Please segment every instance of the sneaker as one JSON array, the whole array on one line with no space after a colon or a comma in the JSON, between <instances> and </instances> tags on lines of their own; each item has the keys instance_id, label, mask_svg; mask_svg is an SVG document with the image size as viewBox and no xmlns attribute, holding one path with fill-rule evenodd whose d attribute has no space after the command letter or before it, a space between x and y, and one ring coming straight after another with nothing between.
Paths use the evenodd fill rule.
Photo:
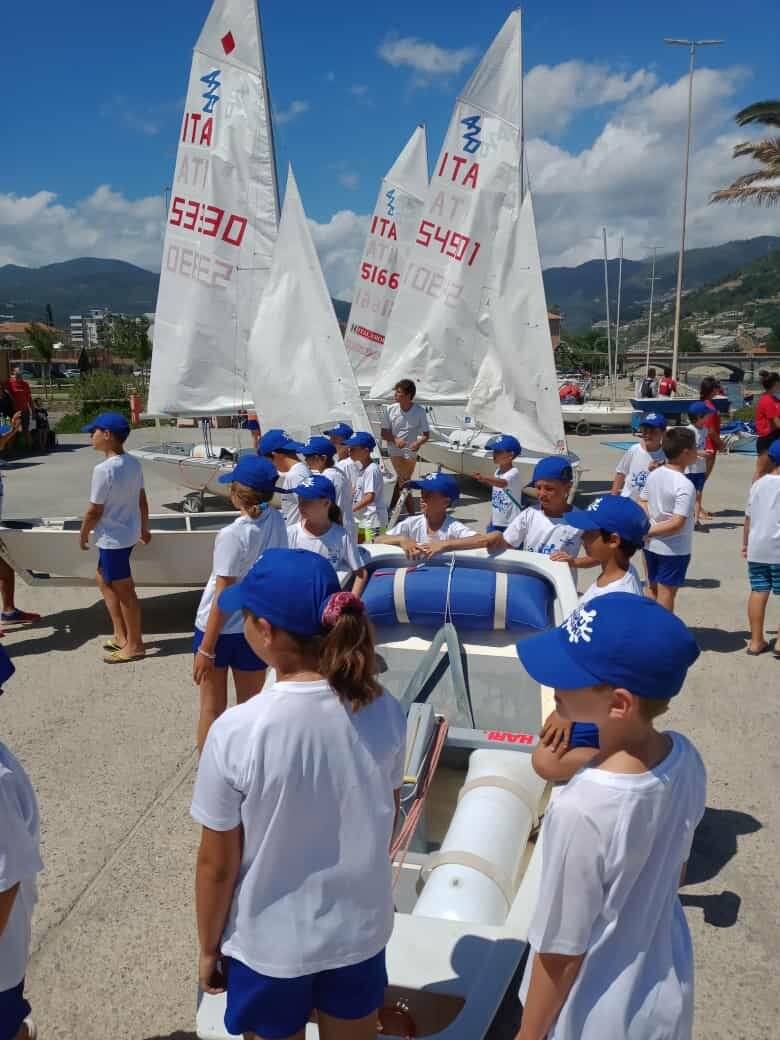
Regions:
<instances>
[{"instance_id":1,"label":"sneaker","mask_svg":"<svg viewBox=\"0 0 780 1040\"><path fill-rule=\"evenodd\" d=\"M41 614L23 611L15 607L14 610L0 613L0 620L5 623L29 623L41 620Z\"/></svg>"}]
</instances>

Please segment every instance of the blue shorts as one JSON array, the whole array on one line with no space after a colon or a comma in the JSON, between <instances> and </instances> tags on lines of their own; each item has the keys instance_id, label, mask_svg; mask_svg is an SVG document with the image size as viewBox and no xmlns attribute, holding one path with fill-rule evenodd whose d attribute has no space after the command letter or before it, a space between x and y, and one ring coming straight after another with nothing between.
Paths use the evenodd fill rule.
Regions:
<instances>
[{"instance_id":1,"label":"blue shorts","mask_svg":"<svg viewBox=\"0 0 780 1040\"><path fill-rule=\"evenodd\" d=\"M569 741L568 750L583 747L599 749L599 738L598 727L591 723L574 722L572 726Z\"/></svg>"},{"instance_id":2,"label":"blue shorts","mask_svg":"<svg viewBox=\"0 0 780 1040\"><path fill-rule=\"evenodd\" d=\"M780 595L780 564L775 564L748 562L748 570L751 589L754 592L771 592L775 595Z\"/></svg>"},{"instance_id":3,"label":"blue shorts","mask_svg":"<svg viewBox=\"0 0 780 1040\"><path fill-rule=\"evenodd\" d=\"M265 670L268 666L252 650L244 634L242 632L219 635L215 649L215 668L229 668L235 671L254 671ZM196 628L193 638L193 654L197 653L205 634Z\"/></svg>"},{"instance_id":4,"label":"blue shorts","mask_svg":"<svg viewBox=\"0 0 780 1040\"><path fill-rule=\"evenodd\" d=\"M707 473L690 473L686 475L698 493L702 491L707 479Z\"/></svg>"},{"instance_id":5,"label":"blue shorts","mask_svg":"<svg viewBox=\"0 0 780 1040\"><path fill-rule=\"evenodd\" d=\"M6 991L0 991L0 1040L14 1040L20 1030L25 1018L29 1015L31 1009L29 1004L24 997L24 980L16 986Z\"/></svg>"},{"instance_id":6,"label":"blue shorts","mask_svg":"<svg viewBox=\"0 0 780 1040\"><path fill-rule=\"evenodd\" d=\"M242 428L253 431L259 431L260 429L259 420L247 419L242 424Z\"/></svg>"},{"instance_id":7,"label":"blue shorts","mask_svg":"<svg viewBox=\"0 0 780 1040\"><path fill-rule=\"evenodd\" d=\"M132 577L130 565L130 556L133 550L132 546L127 548L113 549L98 548L99 556L98 569L107 584Z\"/></svg>"},{"instance_id":8,"label":"blue shorts","mask_svg":"<svg viewBox=\"0 0 780 1040\"><path fill-rule=\"evenodd\" d=\"M647 568L648 580L650 584L662 584L668 587L681 587L684 583L691 558L691 554L683 555L662 555L644 549L644 554Z\"/></svg>"},{"instance_id":9,"label":"blue shorts","mask_svg":"<svg viewBox=\"0 0 780 1040\"><path fill-rule=\"evenodd\" d=\"M486 533L499 532L505 532L508 525L496 525L491 522L486 525Z\"/></svg>"},{"instance_id":10,"label":"blue shorts","mask_svg":"<svg viewBox=\"0 0 780 1040\"><path fill-rule=\"evenodd\" d=\"M270 1040L290 1037L304 1028L314 1009L336 1018L354 1020L366 1017L383 1005L385 989L388 983L384 950L374 957L354 965L289 979L280 979L257 973L238 960L227 958L227 1003L225 1025L231 1034L254 1033Z\"/></svg>"}]
</instances>

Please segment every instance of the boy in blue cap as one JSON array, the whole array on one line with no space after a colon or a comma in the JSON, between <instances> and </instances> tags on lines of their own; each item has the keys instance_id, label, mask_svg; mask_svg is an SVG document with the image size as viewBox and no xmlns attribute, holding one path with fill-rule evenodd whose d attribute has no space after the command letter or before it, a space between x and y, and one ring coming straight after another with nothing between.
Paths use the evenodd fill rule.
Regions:
<instances>
[{"instance_id":1,"label":"boy in blue cap","mask_svg":"<svg viewBox=\"0 0 780 1040\"><path fill-rule=\"evenodd\" d=\"M564 456L548 456L537 463L533 472L533 484L537 492L539 505L523 509L504 531L496 531L486 535L486 544L491 553L507 548L522 549L547 555L554 561L569 563L572 568L591 567L594 562L587 557L578 557L581 544L581 532L567 524L567 516L569 509L568 502L573 476L571 464Z\"/></svg>"},{"instance_id":2,"label":"boy in blue cap","mask_svg":"<svg viewBox=\"0 0 780 1040\"><path fill-rule=\"evenodd\" d=\"M230 484L230 501L239 514L236 520L218 532L214 543L212 571L197 609L193 642L193 682L199 687L200 707L197 735L197 749L202 750L210 725L226 710L228 694L228 671L232 672L237 703L242 703L263 688L266 665L250 648L243 633L243 616L239 613L227 616L219 607L219 597L224 590L242 580L266 548L286 548L289 541L280 511L268 507L277 488L278 473L270 461L257 455L248 454L241 456L234 470L217 478L221 484Z\"/></svg>"},{"instance_id":3,"label":"boy in blue cap","mask_svg":"<svg viewBox=\"0 0 780 1040\"><path fill-rule=\"evenodd\" d=\"M748 563L751 590L748 602L748 614L751 636L747 651L749 656L756 656L765 652L770 648L764 637L764 626L769 595L780 596L780 438L769 444L767 452L768 463L774 468L752 484L745 512L742 552ZM780 660L780 628L774 646L774 657Z\"/></svg>"},{"instance_id":4,"label":"boy in blue cap","mask_svg":"<svg viewBox=\"0 0 780 1040\"><path fill-rule=\"evenodd\" d=\"M642 416L639 428L640 441L625 452L617 466L611 493L628 497L638 501L649 474L666 461L662 448L662 441L667 422L666 417L659 413L649 413Z\"/></svg>"},{"instance_id":5,"label":"boy in blue cap","mask_svg":"<svg viewBox=\"0 0 780 1040\"><path fill-rule=\"evenodd\" d=\"M317 1011L321 1036L373 1040L387 982L385 951L394 923L390 848L404 773L407 722L399 703L378 684L372 627L359 598L340 589L336 573L326 558L301 550L267 550L243 582L222 594L220 605L225 612L243 612L248 643L276 672L276 682L261 695L226 711L212 726L198 767L191 812L202 828L196 879L200 987L207 993L227 992L225 1024L230 1035L301 1038L312 1011Z\"/></svg>"},{"instance_id":6,"label":"boy in blue cap","mask_svg":"<svg viewBox=\"0 0 780 1040\"><path fill-rule=\"evenodd\" d=\"M299 484L311 474L308 467L297 458L304 445L295 441L282 429L275 428L266 432L260 439L258 447L258 454L265 457L273 464L279 475L278 483L281 490L287 490ZM298 503L296 497L291 495L282 495L281 510L287 527L299 521Z\"/></svg>"},{"instance_id":7,"label":"boy in blue cap","mask_svg":"<svg viewBox=\"0 0 780 1040\"><path fill-rule=\"evenodd\" d=\"M344 473L352 488L353 494L356 489L362 467L350 457L350 450L345 443L355 434L353 429L347 422L340 422L331 428L323 431L324 436L328 437L336 451L336 467Z\"/></svg>"},{"instance_id":8,"label":"boy in blue cap","mask_svg":"<svg viewBox=\"0 0 780 1040\"><path fill-rule=\"evenodd\" d=\"M707 457L709 453L706 446L709 431L706 424L710 414L710 410L704 401L695 401L688 408L688 416L690 421L688 429L692 431L696 439L697 460L686 468L686 475L694 486L696 498L695 524L699 524L703 517L702 503L703 497L703 489L707 479Z\"/></svg>"},{"instance_id":9,"label":"boy in blue cap","mask_svg":"<svg viewBox=\"0 0 780 1040\"><path fill-rule=\"evenodd\" d=\"M493 477L476 474L474 479L491 487L491 519L486 531L504 531L523 509L521 500L523 485L522 477L513 464L515 458L521 454L521 446L519 440L512 435L502 434L488 443L487 447L492 449L496 470Z\"/></svg>"},{"instance_id":10,"label":"boy in blue cap","mask_svg":"<svg viewBox=\"0 0 780 1040\"><path fill-rule=\"evenodd\" d=\"M333 464L336 449L331 439L323 435L316 435L309 438L301 451L312 474L321 474L329 479L334 486L336 494L336 503L341 512L341 523L351 538L356 541L356 531L353 513L353 502L354 490L349 479L344 470Z\"/></svg>"},{"instance_id":11,"label":"boy in blue cap","mask_svg":"<svg viewBox=\"0 0 780 1040\"><path fill-rule=\"evenodd\" d=\"M341 512L336 499L336 489L332 481L322 473L314 473L288 493L298 496L301 520L287 529L288 548L297 548L316 553L328 559L340 577L354 575L351 590L356 595L360 597L367 581L367 572L362 562L354 536L345 529Z\"/></svg>"},{"instance_id":12,"label":"boy in blue cap","mask_svg":"<svg viewBox=\"0 0 780 1040\"><path fill-rule=\"evenodd\" d=\"M123 445L130 432L129 422L121 413L106 412L99 415L82 430L90 434L93 449L104 454L106 459L94 467L89 503L80 528L80 545L83 550L89 550L89 535L94 529L99 553L97 581L113 625L113 638L103 646L108 652L103 661L112 664L122 664L146 656L142 633L141 609L131 574L130 555L138 540L147 545L151 538L148 522L148 503L144 487L143 472L139 461L124 451Z\"/></svg>"},{"instance_id":13,"label":"boy in blue cap","mask_svg":"<svg viewBox=\"0 0 780 1040\"><path fill-rule=\"evenodd\" d=\"M517 651L524 668L537 682L554 687L557 710L569 720L597 725L601 744L598 754L558 794L545 815L541 835L543 880L528 937L531 951L520 994L524 1012L517 1040L689 1040L693 1028L693 961L690 936L677 893L705 805L706 773L696 748L678 732L657 732L653 723L680 690L700 651L683 622L647 598L614 592L581 607L559 627L518 643Z\"/></svg>"},{"instance_id":14,"label":"boy in blue cap","mask_svg":"<svg viewBox=\"0 0 780 1040\"><path fill-rule=\"evenodd\" d=\"M425 478L408 482L404 487L420 489L422 502L422 513L404 518L385 534L377 539L378 543L400 546L409 558L430 557L439 553L456 549L480 548L485 546L486 538L447 514L448 508L456 502L459 496L459 486L454 476L440 472L429 475Z\"/></svg>"},{"instance_id":15,"label":"boy in blue cap","mask_svg":"<svg viewBox=\"0 0 780 1040\"><path fill-rule=\"evenodd\" d=\"M344 443L349 448L351 460L361 466L360 473L354 495L353 510L358 526L358 543L371 543L386 530L388 514L384 498L384 481L382 472L378 464L372 459L372 453L376 447L376 442L372 434L364 431L358 431Z\"/></svg>"}]
</instances>

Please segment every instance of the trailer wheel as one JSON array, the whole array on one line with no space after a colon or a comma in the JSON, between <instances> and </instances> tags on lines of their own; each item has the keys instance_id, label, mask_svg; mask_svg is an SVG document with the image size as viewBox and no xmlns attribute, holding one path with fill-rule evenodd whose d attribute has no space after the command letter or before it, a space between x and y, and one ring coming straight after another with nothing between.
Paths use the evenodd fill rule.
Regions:
<instances>
[{"instance_id":1,"label":"trailer wheel","mask_svg":"<svg viewBox=\"0 0 780 1040\"><path fill-rule=\"evenodd\" d=\"M575 434L581 436L588 436L591 431L591 427L589 423L585 420L580 420L576 425L575 430Z\"/></svg>"},{"instance_id":2,"label":"trailer wheel","mask_svg":"<svg viewBox=\"0 0 780 1040\"><path fill-rule=\"evenodd\" d=\"M202 492L194 492L184 497L182 504L182 508L185 513L195 514L203 512L205 508L204 501L204 496Z\"/></svg>"}]
</instances>

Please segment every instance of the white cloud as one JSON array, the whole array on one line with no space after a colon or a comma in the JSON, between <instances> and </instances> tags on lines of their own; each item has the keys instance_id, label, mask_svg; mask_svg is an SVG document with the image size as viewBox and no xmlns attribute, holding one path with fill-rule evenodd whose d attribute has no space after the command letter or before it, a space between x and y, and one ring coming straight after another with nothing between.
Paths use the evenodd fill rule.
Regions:
<instances>
[{"instance_id":1,"label":"white cloud","mask_svg":"<svg viewBox=\"0 0 780 1040\"><path fill-rule=\"evenodd\" d=\"M359 215L349 209L336 212L326 224L308 220L326 279L332 295L340 299L351 300L358 265L363 252L368 226L369 216Z\"/></svg>"},{"instance_id":2,"label":"white cloud","mask_svg":"<svg viewBox=\"0 0 780 1040\"><path fill-rule=\"evenodd\" d=\"M434 43L424 41L414 37L404 37L390 36L380 46L378 50L379 57L391 66L408 68L425 77L443 77L460 73L466 65L476 58L478 51L472 47L465 47L458 49L446 49Z\"/></svg>"},{"instance_id":3,"label":"white cloud","mask_svg":"<svg viewBox=\"0 0 780 1040\"><path fill-rule=\"evenodd\" d=\"M359 185L360 181L360 177L358 173L351 171L343 171L338 176L338 182L344 187L350 190L355 190Z\"/></svg>"},{"instance_id":4,"label":"white cloud","mask_svg":"<svg viewBox=\"0 0 780 1040\"><path fill-rule=\"evenodd\" d=\"M368 85L362 84L357 84L349 87L349 90L352 95L359 98L365 97L368 93L369 89Z\"/></svg>"},{"instance_id":5,"label":"white cloud","mask_svg":"<svg viewBox=\"0 0 780 1040\"><path fill-rule=\"evenodd\" d=\"M278 125L283 125L291 122L309 110L310 106L308 101L302 100L293 100L287 108L275 110L273 114L274 122Z\"/></svg>"},{"instance_id":6,"label":"white cloud","mask_svg":"<svg viewBox=\"0 0 780 1040\"><path fill-rule=\"evenodd\" d=\"M539 65L531 69L524 79L524 103L527 134L558 134L568 126L576 112L603 105L624 101L628 98L652 89L656 83L656 74L642 68L629 75L621 72L612 72L606 67L573 59L555 66Z\"/></svg>"}]
</instances>

